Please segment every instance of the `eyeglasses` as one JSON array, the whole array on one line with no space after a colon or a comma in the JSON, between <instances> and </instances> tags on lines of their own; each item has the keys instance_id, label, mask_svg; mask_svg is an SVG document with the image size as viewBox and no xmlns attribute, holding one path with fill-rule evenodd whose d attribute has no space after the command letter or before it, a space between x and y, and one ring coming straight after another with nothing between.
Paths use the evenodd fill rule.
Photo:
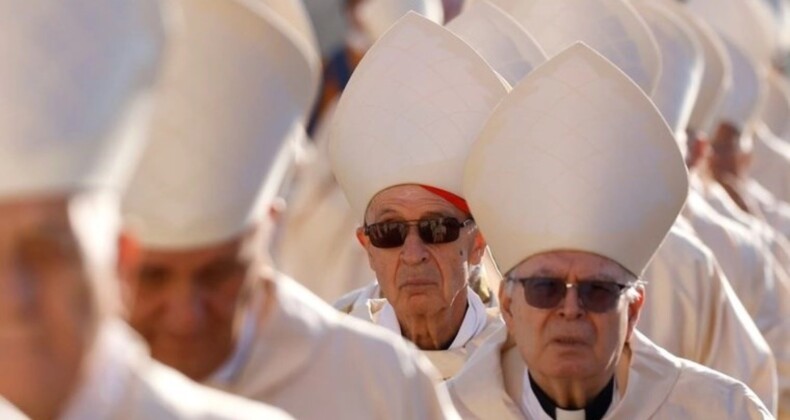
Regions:
<instances>
[{"instance_id":1,"label":"eyeglasses","mask_svg":"<svg viewBox=\"0 0 790 420\"><path fill-rule=\"evenodd\" d=\"M415 225L417 226L419 236L424 243L429 244L439 244L452 242L458 239L461 229L466 226L474 222L471 218L462 222L452 217L441 217L439 218L424 219L409 221L399 221L383 222L371 224L364 227L364 232L370 239L372 245L378 248L395 248L403 245L409 233L410 226Z\"/></svg>"},{"instance_id":2,"label":"eyeglasses","mask_svg":"<svg viewBox=\"0 0 790 420\"><path fill-rule=\"evenodd\" d=\"M529 278L507 278L511 281L517 281L523 285L525 301L531 306L542 309L552 309L557 307L565 297L569 288L576 288L580 304L583 308L592 312L601 313L607 312L615 307L621 294L627 289L634 286L633 284L626 285L609 281L593 280L580 281L576 283L568 283L561 279L549 277L533 277Z\"/></svg>"}]
</instances>

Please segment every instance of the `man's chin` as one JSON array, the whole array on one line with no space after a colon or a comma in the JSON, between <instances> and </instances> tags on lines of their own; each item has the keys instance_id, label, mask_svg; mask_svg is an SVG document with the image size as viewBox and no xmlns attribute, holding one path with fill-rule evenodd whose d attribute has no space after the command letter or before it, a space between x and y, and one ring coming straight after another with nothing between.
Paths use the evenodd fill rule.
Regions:
<instances>
[{"instance_id":1,"label":"man's chin","mask_svg":"<svg viewBox=\"0 0 790 420\"><path fill-rule=\"evenodd\" d=\"M190 354L180 353L164 353L152 351L152 357L159 362L176 370L193 380L200 381L207 379L210 375L218 369L221 364L208 359L204 357L196 357L198 347L194 347Z\"/></svg>"}]
</instances>

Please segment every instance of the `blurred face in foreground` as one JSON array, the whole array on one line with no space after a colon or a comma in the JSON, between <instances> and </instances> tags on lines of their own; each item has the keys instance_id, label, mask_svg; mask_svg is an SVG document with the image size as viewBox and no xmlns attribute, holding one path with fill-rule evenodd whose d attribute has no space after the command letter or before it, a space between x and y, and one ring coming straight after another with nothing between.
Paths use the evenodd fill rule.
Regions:
<instances>
[{"instance_id":1,"label":"blurred face in foreground","mask_svg":"<svg viewBox=\"0 0 790 420\"><path fill-rule=\"evenodd\" d=\"M56 195L24 198L4 199L0 200L0 394L33 418L55 418L77 385L82 361L91 346L102 313L97 302L101 299L110 302L118 296L97 296L108 292L99 290L117 280L113 276L119 231L105 228L111 225L102 223L117 216L117 207L106 205L98 195L84 193L76 196Z\"/></svg>"}]
</instances>

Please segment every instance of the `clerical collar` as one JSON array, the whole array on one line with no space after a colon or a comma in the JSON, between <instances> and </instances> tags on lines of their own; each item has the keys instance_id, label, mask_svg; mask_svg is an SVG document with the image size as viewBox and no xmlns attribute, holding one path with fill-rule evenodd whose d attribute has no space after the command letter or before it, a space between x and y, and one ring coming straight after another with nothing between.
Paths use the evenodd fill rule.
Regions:
<instances>
[{"instance_id":1,"label":"clerical collar","mask_svg":"<svg viewBox=\"0 0 790 420\"><path fill-rule=\"evenodd\" d=\"M546 414L555 420L572 419L599 420L603 419L609 408L613 400L614 392L614 375L604 388L584 409L574 410L566 410L559 407L554 402L540 387L528 372L530 386L533 391L541 407Z\"/></svg>"}]
</instances>

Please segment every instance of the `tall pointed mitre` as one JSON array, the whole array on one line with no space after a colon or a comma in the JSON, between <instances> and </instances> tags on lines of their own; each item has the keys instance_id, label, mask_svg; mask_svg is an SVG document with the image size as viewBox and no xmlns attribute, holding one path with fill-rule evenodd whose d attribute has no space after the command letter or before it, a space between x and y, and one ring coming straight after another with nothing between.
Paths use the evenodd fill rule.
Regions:
<instances>
[{"instance_id":1,"label":"tall pointed mitre","mask_svg":"<svg viewBox=\"0 0 790 420\"><path fill-rule=\"evenodd\" d=\"M674 3L674 0L665 0L664 5L668 7L674 5L673 10L676 17L684 21L689 29L693 31L702 48L704 59L704 68L700 90L689 121L689 128L693 130L711 134L715 127L715 119L726 95L732 85L732 67L727 55L726 48L717 34L707 23L695 16L686 7Z\"/></svg>"},{"instance_id":2,"label":"tall pointed mitre","mask_svg":"<svg viewBox=\"0 0 790 420\"><path fill-rule=\"evenodd\" d=\"M672 225L684 202L688 189L686 167L670 130L653 103L635 83L604 57L583 44L578 44L557 55L529 75L499 103L470 152L465 171L464 190L473 215L485 236L500 270L505 274L530 256L558 250L584 251L609 258L636 275L640 275Z\"/></svg>"},{"instance_id":3,"label":"tall pointed mitre","mask_svg":"<svg viewBox=\"0 0 790 420\"><path fill-rule=\"evenodd\" d=\"M375 41L383 35L392 25L409 12L413 12L421 15L430 20L439 24L444 24L444 14L441 0L364 0L357 8L357 15L364 30L371 39Z\"/></svg>"},{"instance_id":4,"label":"tall pointed mitre","mask_svg":"<svg viewBox=\"0 0 790 420\"><path fill-rule=\"evenodd\" d=\"M339 102L330 132L329 154L334 173L348 200L355 217L362 218L371 199L382 190L402 184L421 184L461 196L463 169L468 150L494 106L506 94L508 87L481 57L467 44L443 27L411 12L402 19L369 50L355 71Z\"/></svg>"},{"instance_id":5,"label":"tall pointed mitre","mask_svg":"<svg viewBox=\"0 0 790 420\"><path fill-rule=\"evenodd\" d=\"M474 48L512 87L536 67L545 62L547 58L545 53L532 36L509 15L487 0L480 0L469 7L446 26L450 30Z\"/></svg>"},{"instance_id":6,"label":"tall pointed mitre","mask_svg":"<svg viewBox=\"0 0 790 420\"><path fill-rule=\"evenodd\" d=\"M740 129L744 128L750 123L758 110L761 98L766 91L761 79L766 68L771 62L776 45L770 34L770 15L768 16L769 22L765 22L764 5L757 0L689 0L686 6L692 13L709 23L720 37L724 45L733 73L733 84L726 94L717 118L717 122L726 122Z\"/></svg>"},{"instance_id":7,"label":"tall pointed mitre","mask_svg":"<svg viewBox=\"0 0 790 420\"><path fill-rule=\"evenodd\" d=\"M769 130L778 137L786 140L790 139L790 87L787 83L787 79L775 72L771 72L766 80L767 88L766 96L761 108L760 114L760 118Z\"/></svg>"},{"instance_id":8,"label":"tall pointed mitre","mask_svg":"<svg viewBox=\"0 0 790 420\"><path fill-rule=\"evenodd\" d=\"M640 0L634 2L634 6L650 28L659 46L663 65L657 87L651 96L655 104L674 133L682 154L687 152L687 137L686 130L695 101L699 92L704 68L704 57L701 46L693 32L677 17L673 11L652 0Z\"/></svg>"},{"instance_id":9,"label":"tall pointed mitre","mask_svg":"<svg viewBox=\"0 0 790 420\"><path fill-rule=\"evenodd\" d=\"M278 29L291 37L294 45L301 50L312 73L314 80L307 85L313 87L317 90L321 82L322 67L320 47L309 15L302 0L245 0L250 1L261 2L274 13L270 13L272 24L277 24L276 20L281 18L285 25L277 25ZM309 102L310 108L305 112L309 114L312 110L313 103ZM315 98L318 92L314 92L311 97Z\"/></svg>"},{"instance_id":10,"label":"tall pointed mitre","mask_svg":"<svg viewBox=\"0 0 790 420\"><path fill-rule=\"evenodd\" d=\"M759 70L759 65L753 60L749 54L725 37L721 37L722 41L725 47L732 71L732 85L725 95L720 109L715 118L719 123L727 122L741 131L751 124L756 116L767 87L761 78L763 73Z\"/></svg>"},{"instance_id":11,"label":"tall pointed mitre","mask_svg":"<svg viewBox=\"0 0 790 420\"><path fill-rule=\"evenodd\" d=\"M145 98L155 78L165 39L165 21L161 2L157 0L63 0L55 1L31 0L20 2L4 1L0 7L0 54L4 63L0 68L0 133L0 196L6 197L67 192L88 188L103 188L117 191L123 188L145 140L144 130L150 102Z\"/></svg>"},{"instance_id":12,"label":"tall pointed mitre","mask_svg":"<svg viewBox=\"0 0 790 420\"><path fill-rule=\"evenodd\" d=\"M267 9L258 4L234 0L215 1L182 0L185 31L173 42L171 54L165 65L162 84L151 128L151 139L124 203L124 212L144 246L160 249L176 249L198 247L230 239L257 223L279 188L282 176L289 166L294 143L302 134L305 111L315 89L311 72L300 49L287 34L280 30Z\"/></svg>"},{"instance_id":13,"label":"tall pointed mitre","mask_svg":"<svg viewBox=\"0 0 790 420\"><path fill-rule=\"evenodd\" d=\"M746 54L759 65L769 65L778 46L778 40L773 31L775 27L770 10L763 0L687 0L685 5L695 14L707 22L722 36Z\"/></svg>"},{"instance_id":14,"label":"tall pointed mitre","mask_svg":"<svg viewBox=\"0 0 790 420\"><path fill-rule=\"evenodd\" d=\"M622 0L494 0L493 2L514 17L537 41L550 57L558 53L574 43L581 41L602 54L624 71L648 94L652 93L660 76L661 62L657 45L648 27L631 5Z\"/></svg>"}]
</instances>

